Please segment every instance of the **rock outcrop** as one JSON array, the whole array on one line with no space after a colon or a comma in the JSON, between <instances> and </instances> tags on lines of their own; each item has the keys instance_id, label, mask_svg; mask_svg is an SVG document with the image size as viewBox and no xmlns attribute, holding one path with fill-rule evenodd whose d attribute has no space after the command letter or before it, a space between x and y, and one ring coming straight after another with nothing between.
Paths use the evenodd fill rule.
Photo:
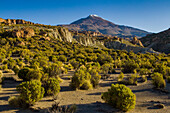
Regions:
<instances>
[{"instance_id":1,"label":"rock outcrop","mask_svg":"<svg viewBox=\"0 0 170 113\"><path fill-rule=\"evenodd\" d=\"M0 23L2 23L8 25L21 24L29 24L34 25L34 23L29 21L27 21L20 19L4 19L0 18Z\"/></svg>"},{"instance_id":2,"label":"rock outcrop","mask_svg":"<svg viewBox=\"0 0 170 113\"><path fill-rule=\"evenodd\" d=\"M136 38L138 37L134 37L132 41L131 42L132 44L142 46L140 47L144 47L141 41Z\"/></svg>"},{"instance_id":3,"label":"rock outcrop","mask_svg":"<svg viewBox=\"0 0 170 113\"><path fill-rule=\"evenodd\" d=\"M15 37L17 37L20 38L18 37L23 38L31 37L35 35L35 33L33 29L28 27L24 27L26 28L16 29L15 28L12 32L12 36Z\"/></svg>"}]
</instances>

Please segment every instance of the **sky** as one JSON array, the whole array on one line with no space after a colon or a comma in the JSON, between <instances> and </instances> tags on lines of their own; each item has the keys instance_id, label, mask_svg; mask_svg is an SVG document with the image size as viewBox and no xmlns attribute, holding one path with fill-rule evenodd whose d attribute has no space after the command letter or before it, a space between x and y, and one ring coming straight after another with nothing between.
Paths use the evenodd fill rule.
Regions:
<instances>
[{"instance_id":1,"label":"sky","mask_svg":"<svg viewBox=\"0 0 170 113\"><path fill-rule=\"evenodd\" d=\"M22 19L33 22L42 24L51 25L65 24L69 24L81 18L84 18L91 14L95 14L99 16L116 24L129 26L145 30L150 32L154 32L156 33L167 29L170 28L170 0L0 0L0 18L8 19L6 18L15 19Z\"/></svg>"}]
</instances>

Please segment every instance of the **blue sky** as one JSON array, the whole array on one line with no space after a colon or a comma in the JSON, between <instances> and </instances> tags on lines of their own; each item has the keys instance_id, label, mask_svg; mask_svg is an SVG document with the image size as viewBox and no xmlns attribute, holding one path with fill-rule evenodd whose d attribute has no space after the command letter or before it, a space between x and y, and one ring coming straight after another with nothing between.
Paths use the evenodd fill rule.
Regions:
<instances>
[{"instance_id":1,"label":"blue sky","mask_svg":"<svg viewBox=\"0 0 170 113\"><path fill-rule=\"evenodd\" d=\"M170 0L0 0L1 5L0 6L0 17L3 18L11 18L16 19L18 18L27 20L35 22L49 25L68 24L76 20L87 16L91 14L95 14L104 18L116 24L125 25L134 27L149 31L150 32L159 32L164 30L170 28Z\"/></svg>"}]
</instances>

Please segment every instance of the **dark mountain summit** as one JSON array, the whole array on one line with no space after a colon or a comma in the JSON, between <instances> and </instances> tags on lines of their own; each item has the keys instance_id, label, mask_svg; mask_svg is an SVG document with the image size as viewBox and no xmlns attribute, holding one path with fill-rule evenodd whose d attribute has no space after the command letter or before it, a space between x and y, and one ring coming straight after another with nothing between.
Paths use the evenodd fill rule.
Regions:
<instances>
[{"instance_id":1,"label":"dark mountain summit","mask_svg":"<svg viewBox=\"0 0 170 113\"><path fill-rule=\"evenodd\" d=\"M120 25L115 24L96 15L89 15L88 17L80 19L68 25L61 25L66 27L70 30L81 31L92 31L99 32L103 34L115 36L118 36L123 38L127 38L127 37L129 38L134 36L141 37L145 36L150 33L149 32L135 28L126 26Z\"/></svg>"},{"instance_id":2,"label":"dark mountain summit","mask_svg":"<svg viewBox=\"0 0 170 113\"><path fill-rule=\"evenodd\" d=\"M170 53L170 28L167 30L163 31L159 33L154 33L146 36L140 39L144 46L147 47L152 48L157 51L167 53L167 54Z\"/></svg>"}]
</instances>

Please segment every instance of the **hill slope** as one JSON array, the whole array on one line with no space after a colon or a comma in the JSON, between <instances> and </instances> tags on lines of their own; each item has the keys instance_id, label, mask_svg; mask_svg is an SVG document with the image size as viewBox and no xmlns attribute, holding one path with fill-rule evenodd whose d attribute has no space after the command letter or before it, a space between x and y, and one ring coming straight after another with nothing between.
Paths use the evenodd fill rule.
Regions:
<instances>
[{"instance_id":1,"label":"hill slope","mask_svg":"<svg viewBox=\"0 0 170 113\"><path fill-rule=\"evenodd\" d=\"M167 54L170 53L170 28L167 30L163 31L159 33L156 33L148 35L140 39L144 46L147 47L152 48L156 51L167 53Z\"/></svg>"},{"instance_id":2,"label":"hill slope","mask_svg":"<svg viewBox=\"0 0 170 113\"><path fill-rule=\"evenodd\" d=\"M129 37L135 36L140 37L147 36L145 35L150 33L149 32L135 28L121 25L118 25L104 19L95 15L89 15L88 17L80 19L68 25L61 25L64 26L71 30L82 31L93 31L102 33L108 35L123 37L125 38L126 37L131 38Z\"/></svg>"}]
</instances>

